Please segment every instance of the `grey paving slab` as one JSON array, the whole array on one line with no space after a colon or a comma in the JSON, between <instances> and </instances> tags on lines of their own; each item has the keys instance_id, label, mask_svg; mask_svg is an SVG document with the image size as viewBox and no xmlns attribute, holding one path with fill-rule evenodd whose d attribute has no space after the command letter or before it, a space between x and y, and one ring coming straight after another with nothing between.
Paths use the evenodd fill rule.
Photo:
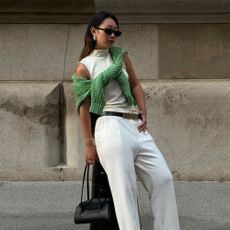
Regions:
<instances>
[{"instance_id":1,"label":"grey paving slab","mask_svg":"<svg viewBox=\"0 0 230 230\"><path fill-rule=\"evenodd\" d=\"M58 230L71 230L75 229L80 230L84 230L88 229L88 225L75 225L73 222L73 214L75 206L78 202L80 194L80 181L56 182L45 181L47 182L0 182L0 230L38 230L42 229L49 230L53 229ZM230 204L229 200L230 182L175 182L175 186L181 225L181 230L230 230ZM143 227L144 230L152 230L151 223L152 222L147 195L139 183L140 199L139 197L142 215Z\"/></svg>"}]
</instances>

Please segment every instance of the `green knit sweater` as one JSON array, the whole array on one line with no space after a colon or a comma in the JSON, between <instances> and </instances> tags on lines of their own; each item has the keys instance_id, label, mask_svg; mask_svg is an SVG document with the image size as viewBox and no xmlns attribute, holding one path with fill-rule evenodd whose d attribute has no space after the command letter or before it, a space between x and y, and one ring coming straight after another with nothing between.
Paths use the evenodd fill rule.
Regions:
<instances>
[{"instance_id":1,"label":"green knit sweater","mask_svg":"<svg viewBox=\"0 0 230 230\"><path fill-rule=\"evenodd\" d=\"M126 52L126 50L122 48L117 47L113 47L109 49L112 59L114 63L107 68L92 80L88 80L83 77L79 76L78 77L75 73L72 77L72 87L74 94L76 104L78 111L81 104L85 99L86 97L90 96L90 109L89 111L96 114L101 115L106 102L105 101L104 92L103 88L108 84L110 80L114 79L117 80L124 96L125 96L128 105L135 105L136 103L131 91L128 79L122 70L123 62L123 56Z\"/></svg>"}]
</instances>

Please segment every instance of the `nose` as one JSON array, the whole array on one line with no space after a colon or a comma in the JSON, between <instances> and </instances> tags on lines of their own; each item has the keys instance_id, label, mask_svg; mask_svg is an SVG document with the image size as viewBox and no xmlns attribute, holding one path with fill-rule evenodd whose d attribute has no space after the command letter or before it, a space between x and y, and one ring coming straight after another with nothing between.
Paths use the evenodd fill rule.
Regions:
<instances>
[{"instance_id":1,"label":"nose","mask_svg":"<svg viewBox=\"0 0 230 230\"><path fill-rule=\"evenodd\" d=\"M116 37L114 33L114 32L109 36L112 37Z\"/></svg>"}]
</instances>

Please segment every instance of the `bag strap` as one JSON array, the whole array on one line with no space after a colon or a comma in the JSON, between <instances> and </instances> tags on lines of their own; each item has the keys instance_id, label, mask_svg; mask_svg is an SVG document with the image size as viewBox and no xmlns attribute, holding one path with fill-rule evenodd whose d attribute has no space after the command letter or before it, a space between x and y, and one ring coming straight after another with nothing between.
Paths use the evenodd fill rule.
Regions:
<instances>
[{"instance_id":1,"label":"bag strap","mask_svg":"<svg viewBox=\"0 0 230 230\"><path fill-rule=\"evenodd\" d=\"M140 229L142 230L143 229L142 226L142 220L140 208L138 197L137 199L138 213L139 214L140 224Z\"/></svg>"},{"instance_id":2,"label":"bag strap","mask_svg":"<svg viewBox=\"0 0 230 230\"><path fill-rule=\"evenodd\" d=\"M81 203L83 199L84 184L85 182L85 177L87 177L87 198L89 201L89 164L86 164L85 167L84 171L82 184L81 195Z\"/></svg>"},{"instance_id":3,"label":"bag strap","mask_svg":"<svg viewBox=\"0 0 230 230\"><path fill-rule=\"evenodd\" d=\"M87 195L87 200L90 200L89 195L90 194L89 191L89 174L90 164L86 164L85 167L83 175L82 187L81 192L81 204L83 200L84 186L85 181L86 179ZM99 191L98 198L98 209L100 209L102 204L101 201L101 195ZM101 174L99 179L100 181L101 184Z\"/></svg>"},{"instance_id":4,"label":"bag strap","mask_svg":"<svg viewBox=\"0 0 230 230\"><path fill-rule=\"evenodd\" d=\"M88 168L87 169L87 199L89 200L90 199L89 196L89 174L90 164L87 164Z\"/></svg>"}]
</instances>

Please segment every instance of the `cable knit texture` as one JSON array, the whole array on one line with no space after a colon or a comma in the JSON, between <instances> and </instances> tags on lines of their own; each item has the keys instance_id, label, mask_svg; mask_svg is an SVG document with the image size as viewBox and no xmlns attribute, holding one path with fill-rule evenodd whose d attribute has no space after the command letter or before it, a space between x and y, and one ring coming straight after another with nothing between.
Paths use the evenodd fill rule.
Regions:
<instances>
[{"instance_id":1,"label":"cable knit texture","mask_svg":"<svg viewBox=\"0 0 230 230\"><path fill-rule=\"evenodd\" d=\"M123 56L126 52L126 50L122 48L118 47L113 47L109 49L112 59L114 63L107 68L103 71L94 79L89 80L81 76L77 76L75 73L72 77L72 87L75 97L75 101L78 111L81 104L85 99L86 97L90 96L90 112L101 115L106 102L105 101L104 93L103 88L108 84L110 80L114 79L117 80L124 96L126 98L128 105L135 105L136 103L131 91L128 79L125 75L122 70L123 62Z\"/></svg>"}]
</instances>

